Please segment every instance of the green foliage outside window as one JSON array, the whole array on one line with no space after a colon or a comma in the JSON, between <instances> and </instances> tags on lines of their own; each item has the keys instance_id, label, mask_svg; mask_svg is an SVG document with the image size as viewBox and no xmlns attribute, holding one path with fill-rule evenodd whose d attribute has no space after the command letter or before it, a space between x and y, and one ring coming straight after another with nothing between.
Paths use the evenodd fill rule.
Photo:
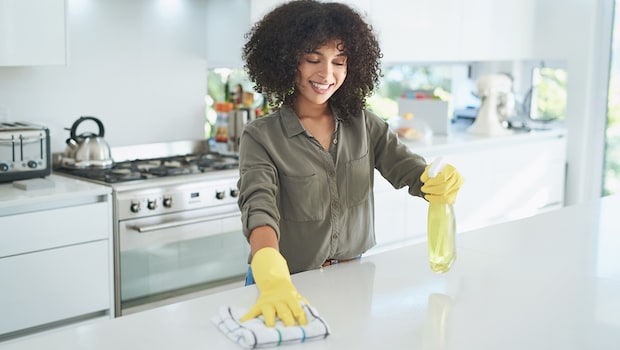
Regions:
<instances>
[{"instance_id":1,"label":"green foliage outside window","mask_svg":"<svg viewBox=\"0 0 620 350\"><path fill-rule=\"evenodd\" d=\"M608 195L616 193L620 193L620 50L620 26L619 22L620 10L620 6L616 6L616 13L612 41L612 53L608 95L607 125L606 134L606 139L604 169L603 195Z\"/></svg>"},{"instance_id":2,"label":"green foliage outside window","mask_svg":"<svg viewBox=\"0 0 620 350\"><path fill-rule=\"evenodd\" d=\"M533 90L532 103L530 113L530 118L538 120L563 120L566 113L566 108L567 92L566 88L567 84L567 71L561 68L539 67L534 70L533 79Z\"/></svg>"},{"instance_id":3,"label":"green foliage outside window","mask_svg":"<svg viewBox=\"0 0 620 350\"><path fill-rule=\"evenodd\" d=\"M425 66L407 65L403 64L384 67L382 69L383 76L378 87L375 92L367 101L368 108L384 119L388 119L398 115L398 98L404 93L411 91L430 91L443 100L449 101L451 97L452 70L451 65L441 65Z\"/></svg>"}]
</instances>

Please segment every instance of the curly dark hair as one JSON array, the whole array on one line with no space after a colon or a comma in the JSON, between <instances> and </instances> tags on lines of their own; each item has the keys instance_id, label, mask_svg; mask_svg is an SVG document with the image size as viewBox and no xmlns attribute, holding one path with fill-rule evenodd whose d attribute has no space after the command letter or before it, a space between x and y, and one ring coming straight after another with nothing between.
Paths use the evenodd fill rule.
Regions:
<instances>
[{"instance_id":1,"label":"curly dark hair","mask_svg":"<svg viewBox=\"0 0 620 350\"><path fill-rule=\"evenodd\" d=\"M366 106L366 99L378 84L381 75L380 62L382 55L379 44L371 26L365 22L360 14L348 6L340 3L325 3L312 0L297 0L278 6L253 26L245 36L247 41L243 48L244 66L257 91L264 94L273 108L286 104L292 105L296 96L293 92L299 61L303 54L316 49L335 39L342 41L347 59L347 75L342 85L330 99L331 106L340 113L342 118L350 118L349 114L356 115Z\"/></svg>"}]
</instances>

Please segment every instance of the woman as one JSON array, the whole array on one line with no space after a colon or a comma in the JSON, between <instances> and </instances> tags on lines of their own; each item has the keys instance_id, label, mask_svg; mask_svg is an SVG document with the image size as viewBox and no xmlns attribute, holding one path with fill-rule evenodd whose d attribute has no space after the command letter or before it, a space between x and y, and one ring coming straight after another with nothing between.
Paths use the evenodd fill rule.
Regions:
<instances>
[{"instance_id":1,"label":"woman","mask_svg":"<svg viewBox=\"0 0 620 350\"><path fill-rule=\"evenodd\" d=\"M247 71L257 90L270 98L270 104L279 108L276 112L256 120L245 127L240 143L239 205L242 212L243 228L251 246L251 266L248 273L248 284L254 279L261 293L257 302L242 320L264 315L267 326L273 326L277 315L286 325L307 323L299 301L308 302L298 294L290 279L290 274L357 258L375 244L374 223L373 175L376 168L396 189L408 186L410 195L425 197L429 201L453 202L463 180L454 168L448 165L437 178L429 180L426 172L427 164L421 156L411 153L388 127L387 123L365 108L366 99L379 82L381 50L371 28L356 11L343 4L301 0L280 5L253 26L248 34L243 53Z\"/></svg>"}]
</instances>

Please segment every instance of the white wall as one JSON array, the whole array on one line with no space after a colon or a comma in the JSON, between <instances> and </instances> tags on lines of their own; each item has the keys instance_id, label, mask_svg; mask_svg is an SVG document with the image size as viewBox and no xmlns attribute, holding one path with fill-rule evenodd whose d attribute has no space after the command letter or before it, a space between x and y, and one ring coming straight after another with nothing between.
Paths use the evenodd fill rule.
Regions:
<instances>
[{"instance_id":1,"label":"white wall","mask_svg":"<svg viewBox=\"0 0 620 350\"><path fill-rule=\"evenodd\" d=\"M535 54L542 58L567 60L568 73L567 90L567 112L566 119L568 150L567 190L566 197L567 205L601 196L606 117L607 92L612 22L613 18L613 0L545 0L538 2L534 48Z\"/></svg>"},{"instance_id":2,"label":"white wall","mask_svg":"<svg viewBox=\"0 0 620 350\"><path fill-rule=\"evenodd\" d=\"M52 135L52 152L64 151L64 142L70 133L62 128L69 127L82 115L94 115L103 121L105 128L105 138L111 146L203 138L204 112L204 97L206 93L206 61L205 57L206 29L205 0L166 1L162 0L67 0L68 62L67 66L21 67L0 67L0 121L22 120L41 123L50 127ZM77 133L96 130L95 124L81 125Z\"/></svg>"},{"instance_id":3,"label":"white wall","mask_svg":"<svg viewBox=\"0 0 620 350\"><path fill-rule=\"evenodd\" d=\"M206 0L206 15L208 26L206 48L206 55L208 58L208 65L211 67L225 67L236 68L243 67L242 52L242 48L245 42L244 36L249 30L251 25L250 16L251 5L249 0Z\"/></svg>"}]
</instances>

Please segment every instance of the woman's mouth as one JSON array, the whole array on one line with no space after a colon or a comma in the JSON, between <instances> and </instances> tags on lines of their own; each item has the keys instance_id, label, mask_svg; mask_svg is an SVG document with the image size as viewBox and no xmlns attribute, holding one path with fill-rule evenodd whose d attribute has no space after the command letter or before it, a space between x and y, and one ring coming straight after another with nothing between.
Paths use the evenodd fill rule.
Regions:
<instances>
[{"instance_id":1,"label":"woman's mouth","mask_svg":"<svg viewBox=\"0 0 620 350\"><path fill-rule=\"evenodd\" d=\"M310 80L310 85L312 86L314 90L320 93L324 93L328 91L328 90L332 84L323 84L311 81Z\"/></svg>"}]
</instances>

